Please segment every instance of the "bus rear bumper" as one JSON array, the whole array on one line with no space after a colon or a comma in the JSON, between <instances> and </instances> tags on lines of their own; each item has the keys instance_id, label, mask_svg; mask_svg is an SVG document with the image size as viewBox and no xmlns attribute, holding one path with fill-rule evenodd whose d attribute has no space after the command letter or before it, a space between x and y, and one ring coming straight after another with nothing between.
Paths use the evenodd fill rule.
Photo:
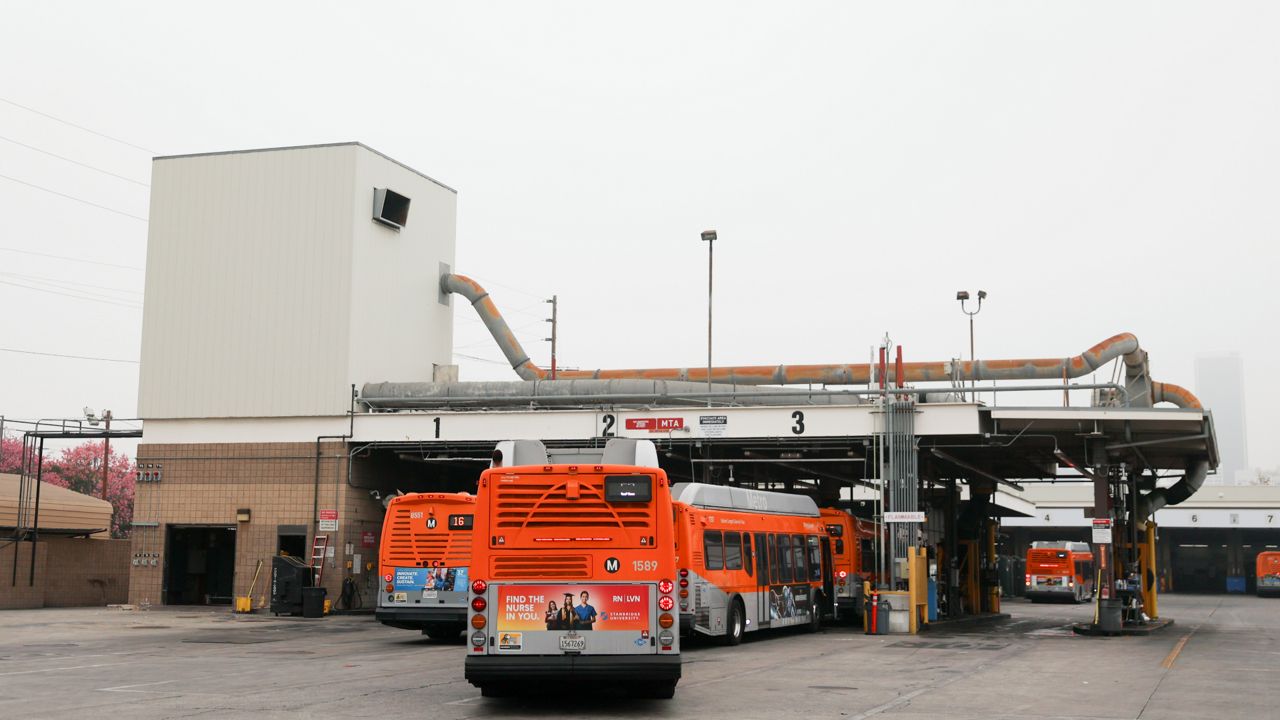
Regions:
<instances>
[{"instance_id":1,"label":"bus rear bumper","mask_svg":"<svg viewBox=\"0 0 1280 720\"><path fill-rule=\"evenodd\" d=\"M483 688L487 685L531 684L561 681L568 677L588 679L623 684L678 681L681 676L681 657L677 654L664 655L553 655L531 656L470 655L465 658L464 677L474 686Z\"/></svg>"},{"instance_id":2,"label":"bus rear bumper","mask_svg":"<svg viewBox=\"0 0 1280 720\"><path fill-rule=\"evenodd\" d=\"M374 611L375 619L388 626L402 629L417 630L425 629L428 625L455 624L461 627L467 623L467 611L465 607L398 607L380 606Z\"/></svg>"},{"instance_id":3,"label":"bus rear bumper","mask_svg":"<svg viewBox=\"0 0 1280 720\"><path fill-rule=\"evenodd\" d=\"M1031 601L1042 600L1052 600L1065 601L1074 600L1076 596L1073 588L1064 587L1054 587L1027 588L1024 592L1024 597Z\"/></svg>"}]
</instances>

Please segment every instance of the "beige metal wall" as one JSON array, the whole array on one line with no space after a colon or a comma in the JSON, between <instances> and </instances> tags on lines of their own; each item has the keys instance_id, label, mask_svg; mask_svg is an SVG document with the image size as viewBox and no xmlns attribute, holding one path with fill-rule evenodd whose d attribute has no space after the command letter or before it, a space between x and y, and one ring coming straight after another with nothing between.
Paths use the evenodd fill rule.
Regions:
<instances>
[{"instance_id":1,"label":"beige metal wall","mask_svg":"<svg viewBox=\"0 0 1280 720\"><path fill-rule=\"evenodd\" d=\"M432 363L451 362L451 316L434 298L439 262L453 262L456 193L360 145L346 144L155 159L153 173L138 413L145 418L270 417L342 414L348 408L350 384L383 379L430 380ZM407 229L399 234L371 221L374 185L389 187L413 199Z\"/></svg>"}]
</instances>

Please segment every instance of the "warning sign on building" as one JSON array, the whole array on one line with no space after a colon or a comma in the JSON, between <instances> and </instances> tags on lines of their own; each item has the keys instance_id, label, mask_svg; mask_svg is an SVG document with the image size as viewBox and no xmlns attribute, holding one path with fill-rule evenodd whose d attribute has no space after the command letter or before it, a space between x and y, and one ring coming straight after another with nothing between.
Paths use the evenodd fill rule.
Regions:
<instances>
[{"instance_id":1,"label":"warning sign on building","mask_svg":"<svg viewBox=\"0 0 1280 720\"><path fill-rule=\"evenodd\" d=\"M1112 523L1110 518L1096 518L1092 520L1092 542L1095 544L1110 544L1112 541Z\"/></svg>"},{"instance_id":2,"label":"warning sign on building","mask_svg":"<svg viewBox=\"0 0 1280 720\"><path fill-rule=\"evenodd\" d=\"M326 532L336 532L338 528L338 512L335 510L319 510L319 530Z\"/></svg>"},{"instance_id":3,"label":"warning sign on building","mask_svg":"<svg viewBox=\"0 0 1280 720\"><path fill-rule=\"evenodd\" d=\"M665 432L682 429L684 425L683 417L659 417L657 418L629 418L625 420L625 428L628 430L647 430L650 432Z\"/></svg>"}]
</instances>

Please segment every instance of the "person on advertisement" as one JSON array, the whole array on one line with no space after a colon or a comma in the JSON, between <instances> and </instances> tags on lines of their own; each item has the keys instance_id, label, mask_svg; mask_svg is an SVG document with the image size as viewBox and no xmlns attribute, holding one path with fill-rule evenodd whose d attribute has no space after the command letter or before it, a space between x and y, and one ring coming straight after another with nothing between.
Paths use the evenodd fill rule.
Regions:
<instances>
[{"instance_id":1,"label":"person on advertisement","mask_svg":"<svg viewBox=\"0 0 1280 720\"><path fill-rule=\"evenodd\" d=\"M549 601L545 614L546 629L550 631L561 629L561 619L559 610L555 601Z\"/></svg>"},{"instance_id":2,"label":"person on advertisement","mask_svg":"<svg viewBox=\"0 0 1280 720\"><path fill-rule=\"evenodd\" d=\"M589 593L585 590L580 593L580 604L574 609L577 618L576 629L585 631L589 631L593 629L593 625L597 619L597 614L595 608L589 604Z\"/></svg>"},{"instance_id":3,"label":"person on advertisement","mask_svg":"<svg viewBox=\"0 0 1280 720\"><path fill-rule=\"evenodd\" d=\"M575 630L577 627L577 615L573 606L573 595L570 593L564 593L564 600L560 612L559 630Z\"/></svg>"}]
</instances>

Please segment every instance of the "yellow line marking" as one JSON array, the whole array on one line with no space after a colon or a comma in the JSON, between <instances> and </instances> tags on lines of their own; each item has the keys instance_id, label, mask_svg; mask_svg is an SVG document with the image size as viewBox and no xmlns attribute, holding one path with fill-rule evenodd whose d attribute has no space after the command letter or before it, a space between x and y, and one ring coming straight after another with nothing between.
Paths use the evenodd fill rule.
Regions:
<instances>
[{"instance_id":1,"label":"yellow line marking","mask_svg":"<svg viewBox=\"0 0 1280 720\"><path fill-rule=\"evenodd\" d=\"M1161 667L1165 669L1171 669L1176 660L1188 641L1191 635L1189 634L1179 639L1174 647L1161 663Z\"/></svg>"}]
</instances>

